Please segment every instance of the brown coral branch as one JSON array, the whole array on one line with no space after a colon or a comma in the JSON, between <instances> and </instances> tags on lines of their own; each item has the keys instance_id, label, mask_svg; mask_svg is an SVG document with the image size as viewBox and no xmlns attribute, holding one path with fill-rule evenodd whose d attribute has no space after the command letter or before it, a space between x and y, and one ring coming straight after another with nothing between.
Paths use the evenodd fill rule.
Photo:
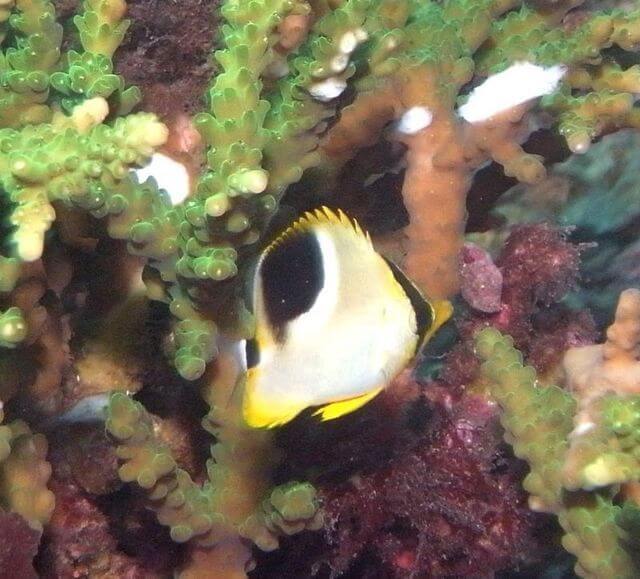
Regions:
<instances>
[{"instance_id":1,"label":"brown coral branch","mask_svg":"<svg viewBox=\"0 0 640 579\"><path fill-rule=\"evenodd\" d=\"M604 344L569 349L565 355L563 364L568 386L579 399L581 410L586 411L593 401L607 393L612 393L620 395L640 394L640 289L627 289L620 296L613 324L608 329L606 334L607 338Z\"/></svg>"},{"instance_id":2,"label":"brown coral branch","mask_svg":"<svg viewBox=\"0 0 640 579\"><path fill-rule=\"evenodd\" d=\"M410 216L409 226L405 230L407 241L407 253L405 267L409 276L427 292L430 297L438 299L449 297L457 292L459 284L457 269L458 256L461 249L466 218L466 194L471 184L471 174L463 169L452 159L439 159L439 154L449 147L456 148L455 142L459 140L458 129L450 114L436 119L429 129L414 135L404 136L402 140L408 146L407 157L407 169L402 191L405 206Z\"/></svg>"},{"instance_id":3,"label":"brown coral branch","mask_svg":"<svg viewBox=\"0 0 640 579\"><path fill-rule=\"evenodd\" d=\"M426 128L410 133L395 132L393 137L407 147L405 158L406 170L402 191L403 201L411 220L404 231L404 265L407 272L431 298L447 298L459 291L458 258L461 249L466 221L466 199L475 171L490 158L503 166L506 174L526 183L536 183L544 177L545 170L540 158L525 152L520 145L529 135L532 129L525 117L529 107L522 105L481 123L469 124L462 122L453 111L453 103L447 101L438 89L443 72L426 66L412 68L397 74L382 86L368 92L361 92L349 107L345 108L339 121L328 134L322 146L326 159L333 169L351 159L358 150L377 142L387 125L415 107L427 109L434 119Z\"/></svg>"}]
</instances>

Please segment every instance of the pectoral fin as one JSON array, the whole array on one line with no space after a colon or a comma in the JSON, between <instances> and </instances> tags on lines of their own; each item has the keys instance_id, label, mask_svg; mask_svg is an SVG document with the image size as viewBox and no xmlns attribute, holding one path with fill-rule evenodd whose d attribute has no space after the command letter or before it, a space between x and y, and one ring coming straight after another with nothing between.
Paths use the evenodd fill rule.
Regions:
<instances>
[{"instance_id":1,"label":"pectoral fin","mask_svg":"<svg viewBox=\"0 0 640 579\"><path fill-rule=\"evenodd\" d=\"M363 395L345 400L328 404L314 412L314 416L320 415L322 421L326 421L335 419L352 412L360 408L370 401L381 392L383 388L381 387Z\"/></svg>"}]
</instances>

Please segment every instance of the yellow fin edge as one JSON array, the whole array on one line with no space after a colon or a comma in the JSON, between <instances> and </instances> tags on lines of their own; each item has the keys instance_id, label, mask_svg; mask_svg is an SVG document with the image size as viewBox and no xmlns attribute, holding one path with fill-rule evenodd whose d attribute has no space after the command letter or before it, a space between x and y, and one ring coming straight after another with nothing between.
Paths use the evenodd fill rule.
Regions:
<instances>
[{"instance_id":1,"label":"yellow fin edge","mask_svg":"<svg viewBox=\"0 0 640 579\"><path fill-rule=\"evenodd\" d=\"M348 216L339 208L337 212L325 206L323 206L315 210L306 212L298 219L280 234L266 248L265 253L269 252L290 236L310 231L314 226L324 224L330 224L348 228L354 232L359 236L365 238L371 245L371 239L369 233L362 229L357 220Z\"/></svg>"},{"instance_id":2,"label":"yellow fin edge","mask_svg":"<svg viewBox=\"0 0 640 579\"><path fill-rule=\"evenodd\" d=\"M441 327L453 316L453 305L447 300L437 300L430 303L433 310L433 323L427 332L426 332L422 342L422 347L426 344L438 330Z\"/></svg>"},{"instance_id":3,"label":"yellow fin edge","mask_svg":"<svg viewBox=\"0 0 640 579\"><path fill-rule=\"evenodd\" d=\"M292 420L306 407L303 406L287 406L264 400L258 400L255 395L254 390L254 386L258 373L258 368L251 368L246 372L245 387L242 403L242 414L245 424L251 428L260 429L271 429L282 425Z\"/></svg>"},{"instance_id":4,"label":"yellow fin edge","mask_svg":"<svg viewBox=\"0 0 640 579\"><path fill-rule=\"evenodd\" d=\"M381 387L363 395L345 400L331 403L324 406L314 412L314 416L320 416L322 421L326 421L335 419L350 413L362 407L370 401L381 392L383 388Z\"/></svg>"}]
</instances>

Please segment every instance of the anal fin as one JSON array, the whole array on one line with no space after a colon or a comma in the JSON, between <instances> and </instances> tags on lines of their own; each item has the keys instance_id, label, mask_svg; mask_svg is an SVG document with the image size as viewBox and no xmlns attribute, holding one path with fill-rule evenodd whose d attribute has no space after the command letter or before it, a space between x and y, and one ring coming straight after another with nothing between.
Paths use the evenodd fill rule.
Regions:
<instances>
[{"instance_id":1,"label":"anal fin","mask_svg":"<svg viewBox=\"0 0 640 579\"><path fill-rule=\"evenodd\" d=\"M314 416L320 416L322 421L326 421L335 419L350 413L362 407L370 401L381 392L383 388L381 387L357 397L328 404L320 408L314 412Z\"/></svg>"}]
</instances>

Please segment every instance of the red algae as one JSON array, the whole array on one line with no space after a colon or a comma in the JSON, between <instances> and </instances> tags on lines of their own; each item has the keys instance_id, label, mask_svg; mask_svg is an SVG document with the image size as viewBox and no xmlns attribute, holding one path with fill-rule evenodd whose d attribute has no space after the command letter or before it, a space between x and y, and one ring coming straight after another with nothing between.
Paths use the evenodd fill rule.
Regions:
<instances>
[{"instance_id":1,"label":"red algae","mask_svg":"<svg viewBox=\"0 0 640 579\"><path fill-rule=\"evenodd\" d=\"M31 528L21 516L15 513L0 512L0 579L35 579L37 575L32 562L38 550L41 533Z\"/></svg>"},{"instance_id":2,"label":"red algae","mask_svg":"<svg viewBox=\"0 0 640 579\"><path fill-rule=\"evenodd\" d=\"M568 241L566 231L543 223L514 227L496 261L503 278L499 312L489 314L471 313L459 320L458 327L463 338L467 339L481 328L490 325L512 336L517 347L526 354L535 353L530 361L538 370L545 371L552 365L558 363L562 354L568 347L593 343L596 337L595 326L588 312L572 313L557 304L577 283L579 273L580 247Z\"/></svg>"},{"instance_id":3,"label":"red algae","mask_svg":"<svg viewBox=\"0 0 640 579\"><path fill-rule=\"evenodd\" d=\"M268 558L263 562L257 577L307 576L392 577L487 577L502 569L515 568L536 561L546 549L542 535L552 529L551 518L528 511L525 494L520 485L525 465L515 460L502 440L497 407L484 397L470 394L452 396L449 389L437 383L415 384L427 395L414 403L423 405L422 424L412 430L406 422L404 437L395 434L395 442L387 440L388 459L383 461L366 449L374 430L381 437L387 431L383 412L373 422L370 410L369 422L359 422L368 428L360 460L360 470L341 482L319 482L325 519L324 539L310 550L308 537L292 539L271 572ZM329 445L322 458L329 460L330 447L336 451L335 462L344 461L344 449ZM307 449L306 440L298 440L297 449L289 449L294 458L299 449ZM318 464L317 468L323 472L332 465ZM363 462L365 454L371 462L365 466Z\"/></svg>"},{"instance_id":4,"label":"red algae","mask_svg":"<svg viewBox=\"0 0 640 579\"><path fill-rule=\"evenodd\" d=\"M109 576L130 579L148 579L164 577L175 561L177 548L166 536L163 549L158 549L162 542L157 534L158 530L164 531L149 516L143 517L144 511L132 508L132 503L120 499L120 514L127 512L130 518L136 519L134 532L140 535L140 528L145 528L144 537L139 536L136 545L147 545L146 551L131 548L130 555L121 550L121 545L127 545L127 536L118 537L118 527L114 529L108 511L103 510L95 499L72 482L54 480L50 486L56 496L56 508L44 534L45 545L38 558L39 575L46 578L67 577ZM120 525L130 525L125 518L119 517ZM155 528L157 533L150 532L149 528Z\"/></svg>"},{"instance_id":5,"label":"red algae","mask_svg":"<svg viewBox=\"0 0 640 579\"><path fill-rule=\"evenodd\" d=\"M460 257L461 295L471 307L481 312L488 313L493 313L500 310L503 279L502 272L494 263L489 253L478 246L471 243L464 243Z\"/></svg>"},{"instance_id":6,"label":"red algae","mask_svg":"<svg viewBox=\"0 0 640 579\"><path fill-rule=\"evenodd\" d=\"M304 536L288 541L285 554L259 561L260 577L303 576L390 577L491 577L501 570L523 568L555 553L551 539L560 533L552 517L530 512L521 483L527 472L526 464L516 459L502 439L498 406L481 391L472 390L480 368L471 343L476 331L492 324L513 335L539 370L552 371L568 346L593 342L596 330L588 313L574 313L557 303L578 280L579 248L567 240L565 232L543 223L514 229L496 263L504 280L498 313L485 313L473 308L456 316L461 340L447 353L437 381L421 382L406 371L380 398L347 419L329 426L306 421L291 424L280 434L280 443L286 453L286 476L310 477L319 488L324 505L325 527L322 541ZM471 255L489 262L487 254L478 250ZM469 287L482 288L472 278ZM540 263L551 263L554 267L542 267ZM481 279L486 273L476 269Z\"/></svg>"}]
</instances>

